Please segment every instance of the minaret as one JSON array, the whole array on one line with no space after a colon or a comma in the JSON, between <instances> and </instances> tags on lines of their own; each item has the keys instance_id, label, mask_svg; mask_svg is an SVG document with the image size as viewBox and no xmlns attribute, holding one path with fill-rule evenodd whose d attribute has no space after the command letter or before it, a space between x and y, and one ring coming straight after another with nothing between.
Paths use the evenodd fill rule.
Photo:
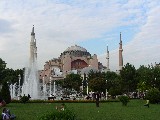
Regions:
<instances>
[{"instance_id":1,"label":"minaret","mask_svg":"<svg viewBox=\"0 0 160 120\"><path fill-rule=\"evenodd\" d=\"M120 37L119 50L119 70L122 70L123 65L123 61L122 50L123 52L122 46L121 33L120 31Z\"/></svg>"},{"instance_id":2,"label":"minaret","mask_svg":"<svg viewBox=\"0 0 160 120\"><path fill-rule=\"evenodd\" d=\"M109 71L109 54L108 45L107 48L107 58L106 56L107 62L107 69L105 70Z\"/></svg>"},{"instance_id":3,"label":"minaret","mask_svg":"<svg viewBox=\"0 0 160 120\"><path fill-rule=\"evenodd\" d=\"M30 66L34 64L37 58L37 51L36 42L34 30L34 26L33 24L32 33L31 31L31 36L30 49Z\"/></svg>"}]
</instances>

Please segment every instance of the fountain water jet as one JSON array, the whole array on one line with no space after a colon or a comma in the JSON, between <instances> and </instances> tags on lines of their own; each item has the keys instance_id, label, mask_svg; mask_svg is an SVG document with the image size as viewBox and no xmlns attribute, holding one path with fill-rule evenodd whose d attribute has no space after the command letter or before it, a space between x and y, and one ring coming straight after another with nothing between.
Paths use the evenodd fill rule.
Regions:
<instances>
[{"instance_id":1,"label":"fountain water jet","mask_svg":"<svg viewBox=\"0 0 160 120\"><path fill-rule=\"evenodd\" d=\"M39 90L40 92L39 85L38 73L37 66L37 51L36 42L34 30L34 26L33 26L31 34L30 50L30 63L29 67L26 67L25 70L24 76L24 80L22 88L22 95L21 93L22 97L25 93L25 95L30 95L31 97L31 99L39 99L39 94L40 94Z\"/></svg>"}]
</instances>

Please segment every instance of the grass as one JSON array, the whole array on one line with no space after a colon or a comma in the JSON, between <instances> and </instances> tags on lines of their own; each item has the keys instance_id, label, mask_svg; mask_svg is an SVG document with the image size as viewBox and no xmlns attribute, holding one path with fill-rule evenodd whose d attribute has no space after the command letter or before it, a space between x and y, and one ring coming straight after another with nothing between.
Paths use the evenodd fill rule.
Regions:
<instances>
[{"instance_id":1,"label":"grass","mask_svg":"<svg viewBox=\"0 0 160 120\"><path fill-rule=\"evenodd\" d=\"M143 106L145 103L145 101L143 100L131 100L128 104L127 106L121 106L123 105L119 102L114 102L100 103L100 107L98 109L95 104L96 103L65 103L67 107L77 114L78 118L81 120L157 120L159 119L160 111L160 104L152 104L151 103L150 108ZM50 112L48 111L53 111L55 110L55 106L60 105L60 103L28 103L24 104L18 103L11 103L6 106L11 110L11 113L13 113L17 116L16 120L38 120L40 116L41 116L45 113ZM2 107L1 110L2 112Z\"/></svg>"}]
</instances>

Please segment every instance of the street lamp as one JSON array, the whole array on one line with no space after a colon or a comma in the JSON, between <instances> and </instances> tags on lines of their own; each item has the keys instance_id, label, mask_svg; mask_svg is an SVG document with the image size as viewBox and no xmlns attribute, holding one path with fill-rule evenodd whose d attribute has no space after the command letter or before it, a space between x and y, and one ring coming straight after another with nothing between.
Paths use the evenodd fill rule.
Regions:
<instances>
[{"instance_id":1,"label":"street lamp","mask_svg":"<svg viewBox=\"0 0 160 120\"><path fill-rule=\"evenodd\" d=\"M88 94L88 80L87 82L87 96Z\"/></svg>"},{"instance_id":2,"label":"street lamp","mask_svg":"<svg viewBox=\"0 0 160 120\"><path fill-rule=\"evenodd\" d=\"M87 96L88 94L88 75L86 73L86 78L87 90Z\"/></svg>"},{"instance_id":3,"label":"street lamp","mask_svg":"<svg viewBox=\"0 0 160 120\"><path fill-rule=\"evenodd\" d=\"M107 88L106 86L106 99L107 101L107 94L108 96ZM106 81L106 85L107 85L107 79Z\"/></svg>"}]
</instances>

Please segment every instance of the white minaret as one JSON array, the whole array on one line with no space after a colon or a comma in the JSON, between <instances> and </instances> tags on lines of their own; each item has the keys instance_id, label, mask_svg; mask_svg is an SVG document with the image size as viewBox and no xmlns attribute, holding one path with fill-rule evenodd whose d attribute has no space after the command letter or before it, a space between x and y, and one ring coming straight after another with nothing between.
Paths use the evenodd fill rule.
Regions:
<instances>
[{"instance_id":1,"label":"white minaret","mask_svg":"<svg viewBox=\"0 0 160 120\"><path fill-rule=\"evenodd\" d=\"M31 67L33 63L34 64L37 59L37 51L36 42L34 30L34 26L33 24L32 33L31 31L31 36L30 49L30 65Z\"/></svg>"},{"instance_id":2,"label":"white minaret","mask_svg":"<svg viewBox=\"0 0 160 120\"><path fill-rule=\"evenodd\" d=\"M109 54L108 45L107 48L107 58L106 56L107 62L107 66L106 70L109 71L110 70L109 67Z\"/></svg>"},{"instance_id":3,"label":"white minaret","mask_svg":"<svg viewBox=\"0 0 160 120\"><path fill-rule=\"evenodd\" d=\"M123 58L122 53L123 51L122 46L121 33L120 31L120 37L119 50L119 70L122 70L123 64Z\"/></svg>"}]
</instances>

